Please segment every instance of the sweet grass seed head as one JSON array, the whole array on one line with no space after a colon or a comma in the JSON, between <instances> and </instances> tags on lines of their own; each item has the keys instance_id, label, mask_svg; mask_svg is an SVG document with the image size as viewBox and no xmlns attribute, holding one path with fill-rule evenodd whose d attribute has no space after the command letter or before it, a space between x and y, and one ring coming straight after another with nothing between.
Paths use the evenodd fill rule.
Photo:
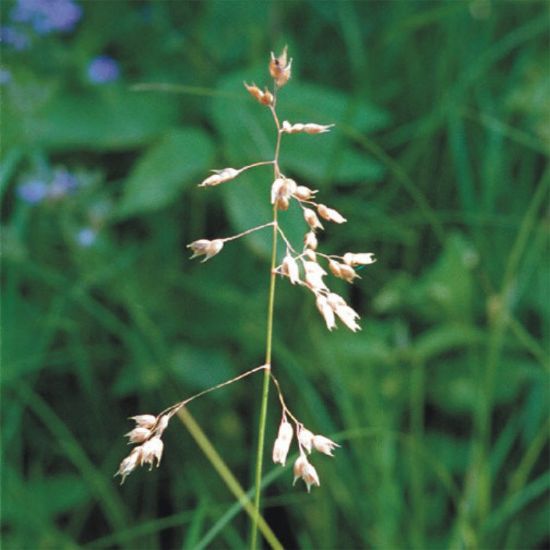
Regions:
<instances>
[{"instance_id":1,"label":"sweet grass seed head","mask_svg":"<svg viewBox=\"0 0 550 550\"><path fill-rule=\"evenodd\" d=\"M333 458L333 451L340 446L333 441L326 437L321 435L315 435L312 440L313 446L317 451L327 455Z\"/></svg>"},{"instance_id":2,"label":"sweet grass seed head","mask_svg":"<svg viewBox=\"0 0 550 550\"><path fill-rule=\"evenodd\" d=\"M300 281L298 264L294 258L287 252L283 261L281 265L281 272L288 277L293 285Z\"/></svg>"},{"instance_id":3,"label":"sweet grass seed head","mask_svg":"<svg viewBox=\"0 0 550 550\"><path fill-rule=\"evenodd\" d=\"M319 264L314 261L309 261L303 260L303 264L305 272L305 282L312 290L317 291L323 290L328 291L328 288L324 282L322 278L327 274L325 270L319 266Z\"/></svg>"},{"instance_id":4,"label":"sweet grass seed head","mask_svg":"<svg viewBox=\"0 0 550 550\"><path fill-rule=\"evenodd\" d=\"M287 421L286 416L284 416L279 427L278 434L273 447L273 462L278 463L284 466L286 462L287 457L293 437L293 429L291 424Z\"/></svg>"},{"instance_id":5,"label":"sweet grass seed head","mask_svg":"<svg viewBox=\"0 0 550 550\"><path fill-rule=\"evenodd\" d=\"M312 449L314 434L309 430L305 428L301 427L298 432L298 437L299 445L309 454L311 453Z\"/></svg>"},{"instance_id":6,"label":"sweet grass seed head","mask_svg":"<svg viewBox=\"0 0 550 550\"><path fill-rule=\"evenodd\" d=\"M327 298L322 294L317 294L316 299L316 305L319 311L323 317L325 321L327 327L330 332L335 328L336 328L336 324L334 310L329 303Z\"/></svg>"},{"instance_id":7,"label":"sweet grass seed head","mask_svg":"<svg viewBox=\"0 0 550 550\"><path fill-rule=\"evenodd\" d=\"M298 200L301 201L305 201L309 200L314 197L317 192L316 190L313 190L307 187L308 186L298 185L294 193L294 197Z\"/></svg>"},{"instance_id":8,"label":"sweet grass seed head","mask_svg":"<svg viewBox=\"0 0 550 550\"><path fill-rule=\"evenodd\" d=\"M318 241L314 232L310 231L305 234L304 241L304 246L309 249L314 250L316 250L318 246Z\"/></svg>"},{"instance_id":9,"label":"sweet grass seed head","mask_svg":"<svg viewBox=\"0 0 550 550\"><path fill-rule=\"evenodd\" d=\"M190 259L203 255L206 257L201 261L204 262L211 258L217 254L222 250L224 243L222 239L209 240L205 239L200 239L189 244L187 247L191 249L193 253Z\"/></svg>"},{"instance_id":10,"label":"sweet grass seed head","mask_svg":"<svg viewBox=\"0 0 550 550\"><path fill-rule=\"evenodd\" d=\"M215 186L233 179L240 173L240 171L232 168L226 168L221 170L213 170L214 174L208 177L199 184L199 187Z\"/></svg>"},{"instance_id":11,"label":"sweet grass seed head","mask_svg":"<svg viewBox=\"0 0 550 550\"><path fill-rule=\"evenodd\" d=\"M132 450L130 454L121 461L119 468L115 474L115 476L121 476L121 485L123 484L127 476L139 465L141 459L142 447L137 447Z\"/></svg>"},{"instance_id":12,"label":"sweet grass seed head","mask_svg":"<svg viewBox=\"0 0 550 550\"><path fill-rule=\"evenodd\" d=\"M368 265L376 262L376 260L373 253L353 253L347 252L349 253L344 254L343 259L344 263L348 265L353 267L363 265Z\"/></svg>"},{"instance_id":13,"label":"sweet grass seed head","mask_svg":"<svg viewBox=\"0 0 550 550\"><path fill-rule=\"evenodd\" d=\"M315 262L317 262L316 254L315 251L314 251L310 249L307 249L302 253L303 257L310 261Z\"/></svg>"},{"instance_id":14,"label":"sweet grass seed head","mask_svg":"<svg viewBox=\"0 0 550 550\"><path fill-rule=\"evenodd\" d=\"M282 87L287 83L291 76L291 71L292 59L287 62L287 47L286 45L281 53L277 58L272 51L269 66L269 71L277 87Z\"/></svg>"},{"instance_id":15,"label":"sweet grass seed head","mask_svg":"<svg viewBox=\"0 0 550 550\"><path fill-rule=\"evenodd\" d=\"M329 268L333 275L346 281L352 283L355 278L360 278L352 267L346 264L343 264L333 260L329 260Z\"/></svg>"},{"instance_id":16,"label":"sweet grass seed head","mask_svg":"<svg viewBox=\"0 0 550 550\"><path fill-rule=\"evenodd\" d=\"M264 105L269 106L273 105L274 98L270 91L266 87L263 91L256 86L255 84L249 85L244 81L244 85L249 93L260 103Z\"/></svg>"},{"instance_id":17,"label":"sweet grass seed head","mask_svg":"<svg viewBox=\"0 0 550 550\"><path fill-rule=\"evenodd\" d=\"M324 229L315 211L310 208L304 207L303 210L304 218L306 222L312 230L321 229Z\"/></svg>"},{"instance_id":18,"label":"sweet grass seed head","mask_svg":"<svg viewBox=\"0 0 550 550\"><path fill-rule=\"evenodd\" d=\"M356 332L361 329L360 325L356 321L356 319L359 319L359 315L350 307L346 305L339 305L334 309L335 313L338 317L352 332Z\"/></svg>"},{"instance_id":19,"label":"sweet grass seed head","mask_svg":"<svg viewBox=\"0 0 550 550\"><path fill-rule=\"evenodd\" d=\"M329 131L335 124L325 125L321 125L313 123L299 123L291 124L287 121L283 121L281 128L282 132L290 134L301 133L314 134L325 133Z\"/></svg>"},{"instance_id":20,"label":"sweet grass seed head","mask_svg":"<svg viewBox=\"0 0 550 550\"><path fill-rule=\"evenodd\" d=\"M144 427L137 427L124 435L129 438L129 444L141 443L147 440L152 434L151 430Z\"/></svg>"},{"instance_id":21,"label":"sweet grass seed head","mask_svg":"<svg viewBox=\"0 0 550 550\"><path fill-rule=\"evenodd\" d=\"M317 212L323 219L339 224L345 223L348 220L342 216L339 212L331 208L330 208L323 204L317 204Z\"/></svg>"},{"instance_id":22,"label":"sweet grass seed head","mask_svg":"<svg viewBox=\"0 0 550 550\"><path fill-rule=\"evenodd\" d=\"M156 421L156 417L154 415L146 414L138 415L129 418L135 421L136 426L146 428L151 428L155 425Z\"/></svg>"},{"instance_id":23,"label":"sweet grass seed head","mask_svg":"<svg viewBox=\"0 0 550 550\"><path fill-rule=\"evenodd\" d=\"M141 453L140 465L146 464L150 464L150 471L153 467L155 459L157 467L159 467L162 456L164 445L160 437L156 436L150 439L144 443L141 447L142 450Z\"/></svg>"},{"instance_id":24,"label":"sweet grass seed head","mask_svg":"<svg viewBox=\"0 0 550 550\"><path fill-rule=\"evenodd\" d=\"M320 486L320 481L316 470L309 462L305 454L301 453L300 454L296 461L293 468L294 477L293 486L300 477L306 484L307 489L309 493L312 485Z\"/></svg>"}]
</instances>

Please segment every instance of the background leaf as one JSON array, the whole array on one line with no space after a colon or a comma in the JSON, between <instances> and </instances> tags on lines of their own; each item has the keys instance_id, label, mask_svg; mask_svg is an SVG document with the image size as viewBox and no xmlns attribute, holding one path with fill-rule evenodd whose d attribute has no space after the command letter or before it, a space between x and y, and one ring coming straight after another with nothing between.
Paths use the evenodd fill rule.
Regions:
<instances>
[{"instance_id":1,"label":"background leaf","mask_svg":"<svg viewBox=\"0 0 550 550\"><path fill-rule=\"evenodd\" d=\"M199 177L201 173L206 173L212 159L213 147L210 140L206 134L198 130L190 128L179 128L172 130L163 137L161 141L153 146L134 168L126 183L122 200L119 207L118 215L122 218L151 210L163 208L176 199L183 189L194 182L193 179Z\"/></svg>"}]
</instances>

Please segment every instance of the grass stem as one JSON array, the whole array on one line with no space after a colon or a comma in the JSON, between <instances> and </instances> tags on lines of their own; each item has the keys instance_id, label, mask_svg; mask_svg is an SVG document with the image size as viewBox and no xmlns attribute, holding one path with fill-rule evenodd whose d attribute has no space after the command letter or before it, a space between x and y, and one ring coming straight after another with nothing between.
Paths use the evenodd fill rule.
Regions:
<instances>
[{"instance_id":1,"label":"grass stem","mask_svg":"<svg viewBox=\"0 0 550 550\"><path fill-rule=\"evenodd\" d=\"M252 524L251 537L251 549L257 549L258 521L260 513L261 484L265 438L265 429L266 423L272 353L273 327L273 320L275 297L276 278L277 240L278 235L277 226L277 209L274 205L273 214L273 234L271 264L270 280L268 304L266 348L265 363L266 367L264 371L258 433L258 441L255 476L255 495L254 499L255 513Z\"/></svg>"},{"instance_id":2,"label":"grass stem","mask_svg":"<svg viewBox=\"0 0 550 550\"><path fill-rule=\"evenodd\" d=\"M255 476L255 495L254 500L255 514L252 521L251 532L251 549L256 550L258 541L258 521L260 514L261 486L266 423L272 355L273 327L274 306L275 300L277 251L278 230L277 207L276 203L273 207L273 230L268 305L265 364L267 367L264 371L260 410ZM274 165L274 178L280 177L279 157L281 138L280 123L275 108L277 87L275 87L273 105L270 109L277 129L277 135L273 165Z\"/></svg>"}]
</instances>

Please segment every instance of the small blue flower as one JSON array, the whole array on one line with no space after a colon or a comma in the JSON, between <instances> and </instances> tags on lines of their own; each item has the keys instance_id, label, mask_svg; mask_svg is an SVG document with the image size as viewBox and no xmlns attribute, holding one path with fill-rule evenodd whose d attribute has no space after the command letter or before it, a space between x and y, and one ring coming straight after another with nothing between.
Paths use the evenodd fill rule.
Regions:
<instances>
[{"instance_id":1,"label":"small blue flower","mask_svg":"<svg viewBox=\"0 0 550 550\"><path fill-rule=\"evenodd\" d=\"M12 48L17 51L20 51L28 49L30 45L30 39L26 34L19 30L13 27L7 26L2 26L0 29L0 43Z\"/></svg>"},{"instance_id":2,"label":"small blue flower","mask_svg":"<svg viewBox=\"0 0 550 550\"><path fill-rule=\"evenodd\" d=\"M11 12L11 19L17 22L30 24L38 34L48 34L55 31L62 32L68 32L72 31L82 15L82 8L72 0L17 0L16 4Z\"/></svg>"},{"instance_id":3,"label":"small blue flower","mask_svg":"<svg viewBox=\"0 0 550 550\"><path fill-rule=\"evenodd\" d=\"M41 202L48 196L48 184L44 181L35 177L19 185L17 189L17 194L23 201L33 205Z\"/></svg>"},{"instance_id":4,"label":"small blue flower","mask_svg":"<svg viewBox=\"0 0 550 550\"><path fill-rule=\"evenodd\" d=\"M87 73L89 81L95 84L105 84L117 80L120 75L120 69L117 61L110 57L105 55L103 55L95 58L90 62L87 69Z\"/></svg>"},{"instance_id":5,"label":"small blue flower","mask_svg":"<svg viewBox=\"0 0 550 550\"><path fill-rule=\"evenodd\" d=\"M76 240L79 245L86 248L94 244L97 236L97 232L93 229L89 227L84 228L80 229L76 236Z\"/></svg>"},{"instance_id":6,"label":"small blue flower","mask_svg":"<svg viewBox=\"0 0 550 550\"><path fill-rule=\"evenodd\" d=\"M12 79L12 75L10 71L8 69L0 68L0 86L2 86L6 85L10 83Z\"/></svg>"},{"instance_id":7,"label":"small blue flower","mask_svg":"<svg viewBox=\"0 0 550 550\"><path fill-rule=\"evenodd\" d=\"M72 192L77 188L79 183L77 177L64 168L57 168L55 171L52 179L48 187L48 191L47 193L49 198L56 199L60 198Z\"/></svg>"},{"instance_id":8,"label":"small blue flower","mask_svg":"<svg viewBox=\"0 0 550 550\"><path fill-rule=\"evenodd\" d=\"M42 174L28 176L18 187L17 192L18 196L24 201L30 204L36 204L46 199L54 201L58 200L73 192L79 187L80 183L79 178L64 168L58 168L46 175Z\"/></svg>"}]
</instances>

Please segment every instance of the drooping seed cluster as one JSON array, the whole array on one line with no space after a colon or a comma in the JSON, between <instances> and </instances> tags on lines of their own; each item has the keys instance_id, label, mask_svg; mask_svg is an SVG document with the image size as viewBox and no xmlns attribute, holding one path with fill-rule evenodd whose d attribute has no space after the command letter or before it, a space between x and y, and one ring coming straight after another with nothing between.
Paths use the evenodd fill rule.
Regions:
<instances>
[{"instance_id":1,"label":"drooping seed cluster","mask_svg":"<svg viewBox=\"0 0 550 550\"><path fill-rule=\"evenodd\" d=\"M285 465L295 432L300 455L294 463L294 485L299 478L303 479L309 492L311 485L320 485L319 478L314 466L309 463L308 455L314 450L332 457L333 450L340 446L333 441L321 435L315 435L302 424L291 412L284 399L279 382L272 373L270 364L265 364L254 368L231 379L206 389L171 406L155 416L150 414L143 414L131 417L135 424L134 428L124 435L128 438L128 443L136 445L127 457L122 460L115 475L121 477L121 484L138 467L149 464L151 470L155 464L159 467L164 448L162 436L169 423L170 419L192 401L208 393L222 388L260 371L267 370L274 385L282 408L282 419L272 453L274 463ZM295 424L293 428L288 418Z\"/></svg>"},{"instance_id":2,"label":"drooping seed cluster","mask_svg":"<svg viewBox=\"0 0 550 550\"><path fill-rule=\"evenodd\" d=\"M121 484L123 484L127 476L139 466L149 463L151 471L156 460L157 468L160 464L164 446L161 436L168 425L171 414L167 414L156 416L148 414L142 414L130 418L135 421L135 427L129 432L124 435L129 438L128 444L137 444L126 458L123 459L115 476L121 476Z\"/></svg>"},{"instance_id":3,"label":"drooping seed cluster","mask_svg":"<svg viewBox=\"0 0 550 550\"><path fill-rule=\"evenodd\" d=\"M276 268L277 272L289 278L291 284L300 284L312 291L315 296L317 307L330 331L336 327L336 317L353 332L361 329L356 320L360 317L345 301L340 295L331 292L323 279L328 273L319 263L319 258L327 262L328 268L332 275L351 283L359 276L354 268L376 262L372 253L347 253L342 256L328 255L318 252L318 240L315 232L325 229L320 219L338 224L348 221L337 211L313 200L317 192L304 186L299 186L291 178L277 178L272 187L272 202L279 210L287 210L291 199L295 199L301 208L308 230L305 234L302 252L297 253L286 239L287 249L281 264Z\"/></svg>"},{"instance_id":4,"label":"drooping seed cluster","mask_svg":"<svg viewBox=\"0 0 550 550\"><path fill-rule=\"evenodd\" d=\"M299 450L299 455L295 462L293 468L294 478L293 485L299 478L304 481L309 492L312 485L320 486L320 482L319 477L315 468L308 460L308 456L314 450L332 457L334 449L340 446L325 436L319 435L315 435L292 416L292 419L295 423L296 437ZM285 466L287 457L294 435L294 430L287 418L288 411L283 410L283 416L278 430L278 434L274 444L272 456L273 462Z\"/></svg>"}]
</instances>

